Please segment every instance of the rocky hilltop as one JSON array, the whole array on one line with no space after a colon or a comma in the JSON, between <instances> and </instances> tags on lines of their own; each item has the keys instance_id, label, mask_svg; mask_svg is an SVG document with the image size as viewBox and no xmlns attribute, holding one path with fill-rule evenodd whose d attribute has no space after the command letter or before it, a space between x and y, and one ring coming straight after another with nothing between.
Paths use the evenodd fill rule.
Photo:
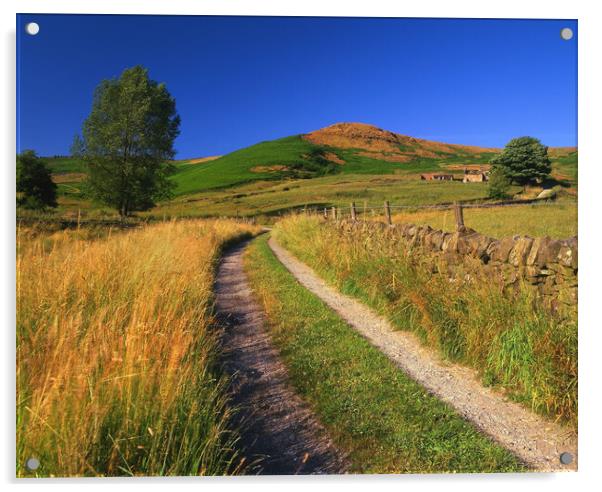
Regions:
<instances>
[{"instance_id":1,"label":"rocky hilltop","mask_svg":"<svg viewBox=\"0 0 602 492\"><path fill-rule=\"evenodd\" d=\"M484 154L499 152L500 149L461 145L438 142L421 139L396 133L363 123L339 123L314 131L303 136L305 140L317 145L323 145L338 148L363 150L361 155L374 158L398 162L407 162L418 157L431 158L444 158L451 155L478 157Z\"/></svg>"}]
</instances>

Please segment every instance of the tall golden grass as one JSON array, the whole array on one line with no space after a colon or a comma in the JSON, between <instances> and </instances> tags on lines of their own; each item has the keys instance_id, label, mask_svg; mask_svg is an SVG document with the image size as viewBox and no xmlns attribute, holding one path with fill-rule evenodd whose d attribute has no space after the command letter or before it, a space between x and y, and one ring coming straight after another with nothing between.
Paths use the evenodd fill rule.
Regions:
<instances>
[{"instance_id":1,"label":"tall golden grass","mask_svg":"<svg viewBox=\"0 0 602 492\"><path fill-rule=\"evenodd\" d=\"M226 382L215 366L218 351L217 332L211 329L212 284L218 251L228 242L258 232L256 227L225 220L162 223L126 232L105 231L95 240L83 231L41 232L28 227L17 232L17 476L33 476L23 467L28 458L37 457L42 465L35 473L39 476L187 475L238 473L243 465L235 450L236 432L228 427L232 412L225 393Z\"/></svg>"},{"instance_id":2,"label":"tall golden grass","mask_svg":"<svg viewBox=\"0 0 602 492\"><path fill-rule=\"evenodd\" d=\"M480 372L485 384L497 386L510 396L537 411L575 425L577 420L577 309L569 307L555 314L544 307L528 288L520 288L514 293L503 290L488 277L471 270L471 283L459 281L451 282L444 276L433 274L429 256L407 255L397 240L378 233L362 232L348 233L318 218L299 215L287 218L277 223L273 233L281 243L344 292L359 298L389 318L398 328L415 332L425 344L439 351L445 358L474 367Z\"/></svg>"}]
</instances>

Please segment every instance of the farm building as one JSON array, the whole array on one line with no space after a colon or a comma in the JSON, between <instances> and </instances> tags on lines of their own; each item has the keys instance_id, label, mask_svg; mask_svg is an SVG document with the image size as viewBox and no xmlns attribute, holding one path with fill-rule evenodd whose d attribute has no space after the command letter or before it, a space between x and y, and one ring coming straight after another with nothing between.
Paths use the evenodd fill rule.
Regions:
<instances>
[{"instance_id":1,"label":"farm building","mask_svg":"<svg viewBox=\"0 0 602 492\"><path fill-rule=\"evenodd\" d=\"M465 168L463 180L464 183L475 182L484 182L488 181L488 173L482 171L466 170Z\"/></svg>"},{"instance_id":2,"label":"farm building","mask_svg":"<svg viewBox=\"0 0 602 492\"><path fill-rule=\"evenodd\" d=\"M453 176L454 175L450 174L428 173L426 174L421 174L420 177L421 180L432 180L447 181L451 181L453 180Z\"/></svg>"}]
</instances>

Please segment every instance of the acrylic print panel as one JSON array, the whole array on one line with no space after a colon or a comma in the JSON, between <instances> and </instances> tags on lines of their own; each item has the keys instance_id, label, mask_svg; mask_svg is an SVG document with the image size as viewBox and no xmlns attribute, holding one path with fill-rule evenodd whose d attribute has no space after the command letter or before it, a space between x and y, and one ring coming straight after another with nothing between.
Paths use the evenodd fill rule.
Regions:
<instances>
[{"instance_id":1,"label":"acrylic print panel","mask_svg":"<svg viewBox=\"0 0 602 492\"><path fill-rule=\"evenodd\" d=\"M17 270L17 476L24 477L273 474L321 474L560 471L577 469L577 21L567 20L521 20L65 15L18 15Z\"/></svg>"}]
</instances>

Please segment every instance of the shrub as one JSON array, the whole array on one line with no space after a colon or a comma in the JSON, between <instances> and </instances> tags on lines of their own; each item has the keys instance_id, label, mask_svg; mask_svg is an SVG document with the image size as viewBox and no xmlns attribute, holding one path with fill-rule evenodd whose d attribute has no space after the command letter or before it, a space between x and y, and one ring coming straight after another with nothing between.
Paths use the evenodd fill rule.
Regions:
<instances>
[{"instance_id":1,"label":"shrub","mask_svg":"<svg viewBox=\"0 0 602 492\"><path fill-rule=\"evenodd\" d=\"M510 180L505 173L502 167L498 166L494 166L491 171L489 176L488 197L495 199L504 199L509 197L508 191L511 184Z\"/></svg>"},{"instance_id":2,"label":"shrub","mask_svg":"<svg viewBox=\"0 0 602 492\"><path fill-rule=\"evenodd\" d=\"M17 204L25 208L42 210L48 207L54 208L57 207L57 185L52 181L51 172L33 150L27 150L17 156L16 186L16 190L20 195L17 200Z\"/></svg>"}]
</instances>

